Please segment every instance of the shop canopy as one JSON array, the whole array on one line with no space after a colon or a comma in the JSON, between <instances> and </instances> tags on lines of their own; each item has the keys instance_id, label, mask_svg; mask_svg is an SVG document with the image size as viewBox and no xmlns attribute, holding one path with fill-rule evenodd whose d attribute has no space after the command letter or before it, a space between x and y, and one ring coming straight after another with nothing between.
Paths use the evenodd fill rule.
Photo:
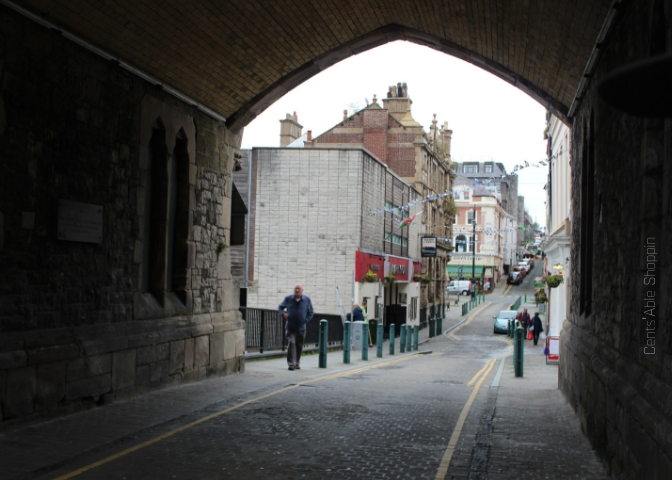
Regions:
<instances>
[{"instance_id":1,"label":"shop canopy","mask_svg":"<svg viewBox=\"0 0 672 480\"><path fill-rule=\"evenodd\" d=\"M459 268L463 268L462 269L461 279L468 279L472 278L472 265L447 265L446 268L447 275L452 279L458 279L460 276L459 272ZM483 272L486 267L480 265L476 265L474 270L475 274L475 278L483 278ZM492 271L492 267L489 267L490 271Z\"/></svg>"}]
</instances>

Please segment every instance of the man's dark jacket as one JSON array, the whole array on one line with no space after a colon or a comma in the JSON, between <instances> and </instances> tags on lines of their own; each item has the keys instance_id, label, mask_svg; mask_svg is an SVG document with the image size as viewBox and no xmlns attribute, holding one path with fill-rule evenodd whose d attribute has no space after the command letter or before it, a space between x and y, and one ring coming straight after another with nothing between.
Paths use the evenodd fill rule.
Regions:
<instances>
[{"instance_id":1,"label":"man's dark jacket","mask_svg":"<svg viewBox=\"0 0 672 480\"><path fill-rule=\"evenodd\" d=\"M306 329L306 325L313 317L314 313L312 303L309 297L304 294L297 302L294 295L292 294L285 297L278 308L279 314L288 313L288 318L286 322L285 328L291 330L297 330L302 331Z\"/></svg>"}]
</instances>

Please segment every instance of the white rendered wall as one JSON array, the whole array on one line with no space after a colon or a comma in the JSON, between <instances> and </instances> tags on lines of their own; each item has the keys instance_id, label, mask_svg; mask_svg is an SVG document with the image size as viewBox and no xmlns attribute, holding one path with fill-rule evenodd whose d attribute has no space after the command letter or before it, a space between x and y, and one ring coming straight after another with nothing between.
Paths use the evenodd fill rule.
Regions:
<instances>
[{"instance_id":1,"label":"white rendered wall","mask_svg":"<svg viewBox=\"0 0 672 480\"><path fill-rule=\"evenodd\" d=\"M339 313L335 285L339 286L345 304L349 304L351 293L351 278L355 263L355 253L360 241L361 226L363 161L365 153L359 150L295 149L258 149L258 159L254 267L254 287L250 289L248 296L249 305L258 308L275 309L285 295L291 294L294 283L302 283L306 294L311 297L316 313Z\"/></svg>"}]
</instances>

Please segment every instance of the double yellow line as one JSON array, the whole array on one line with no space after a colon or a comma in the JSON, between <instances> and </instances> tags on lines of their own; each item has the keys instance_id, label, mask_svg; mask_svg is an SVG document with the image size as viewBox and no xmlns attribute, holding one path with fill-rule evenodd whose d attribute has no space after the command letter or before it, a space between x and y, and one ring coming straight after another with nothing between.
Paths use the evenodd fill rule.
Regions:
<instances>
[{"instance_id":1,"label":"double yellow line","mask_svg":"<svg viewBox=\"0 0 672 480\"><path fill-rule=\"evenodd\" d=\"M465 422L474 401L479 391L481 386L492 370L497 361L509 354L512 348L512 342L505 340L509 347L507 351L494 358L490 359L486 363L472 378L466 385L475 387L461 412L441 461L436 475L434 480L444 480L447 475L448 470L452 457L454 453Z\"/></svg>"},{"instance_id":2,"label":"double yellow line","mask_svg":"<svg viewBox=\"0 0 672 480\"><path fill-rule=\"evenodd\" d=\"M181 432L217 417L224 415L247 405L252 404L298 387L322 381L340 378L359 373L372 369L386 366L417 357L420 354L416 354L394 359L387 361L374 364L302 381L274 391L242 402L230 407L206 416L158 436L151 439L81 468L56 478L56 480L64 480L69 479L108 463Z\"/></svg>"}]
</instances>

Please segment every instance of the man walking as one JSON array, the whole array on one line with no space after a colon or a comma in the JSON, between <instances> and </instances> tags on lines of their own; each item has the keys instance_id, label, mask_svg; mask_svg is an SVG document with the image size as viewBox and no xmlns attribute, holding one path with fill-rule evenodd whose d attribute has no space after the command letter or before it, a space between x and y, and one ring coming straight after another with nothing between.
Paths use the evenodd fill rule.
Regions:
<instances>
[{"instance_id":1,"label":"man walking","mask_svg":"<svg viewBox=\"0 0 672 480\"><path fill-rule=\"evenodd\" d=\"M537 345L539 338L541 332L543 332L542 322L537 311L535 314L531 321L530 329L532 330L533 336L534 345Z\"/></svg>"},{"instance_id":2,"label":"man walking","mask_svg":"<svg viewBox=\"0 0 672 480\"><path fill-rule=\"evenodd\" d=\"M312 303L309 297L303 294L303 288L301 284L294 285L294 293L285 297L279 306L278 311L286 321L285 329L288 342L287 361L289 370L300 369L300 361L306 330L307 323L312 319L314 313Z\"/></svg>"},{"instance_id":3,"label":"man walking","mask_svg":"<svg viewBox=\"0 0 672 480\"><path fill-rule=\"evenodd\" d=\"M524 339L527 339L528 332L528 328L530 325L530 316L526 308L523 311L520 319L521 325L523 329Z\"/></svg>"}]
</instances>

